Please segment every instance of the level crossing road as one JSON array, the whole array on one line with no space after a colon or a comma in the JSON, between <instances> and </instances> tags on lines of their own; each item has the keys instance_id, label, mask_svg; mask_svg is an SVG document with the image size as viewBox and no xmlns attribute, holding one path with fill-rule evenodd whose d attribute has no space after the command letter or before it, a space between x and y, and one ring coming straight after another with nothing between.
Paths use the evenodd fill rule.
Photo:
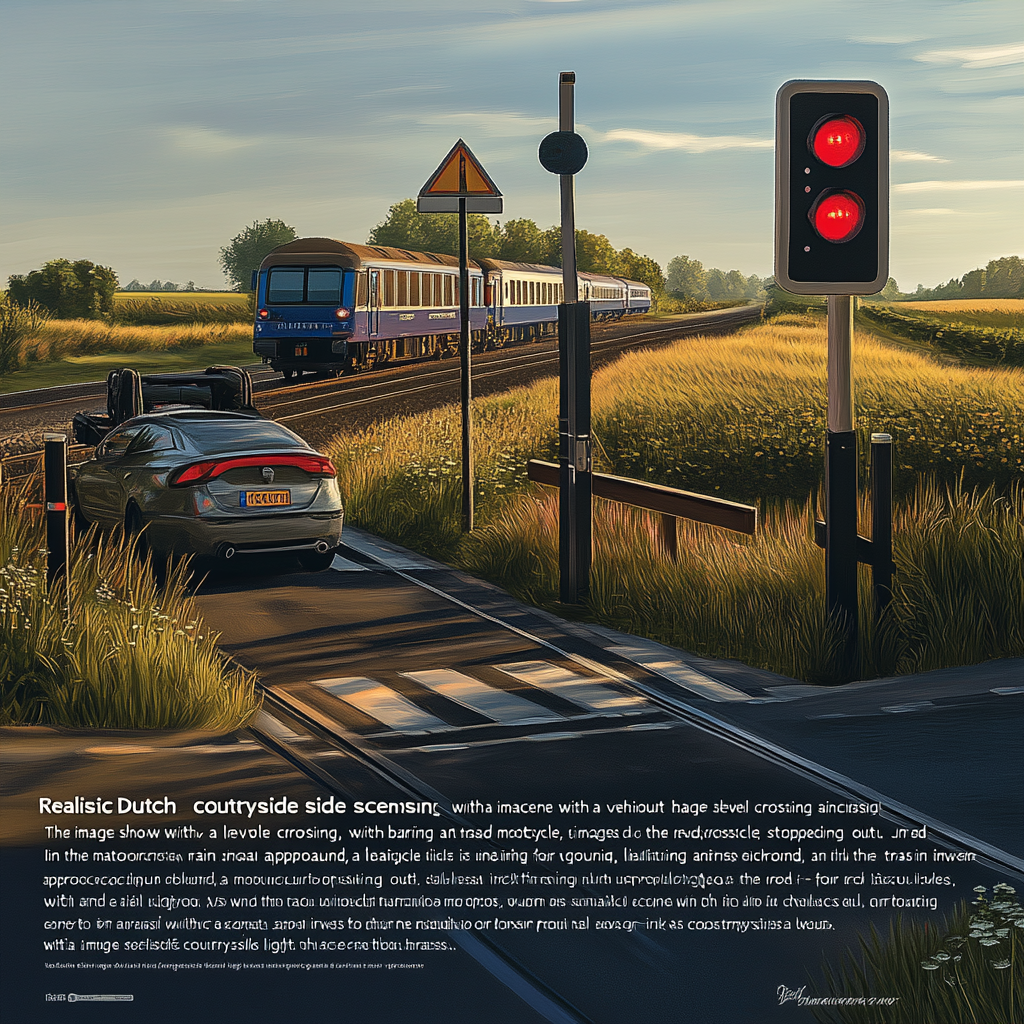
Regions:
<instances>
[{"instance_id":1,"label":"level crossing road","mask_svg":"<svg viewBox=\"0 0 1024 1024\"><path fill-rule=\"evenodd\" d=\"M352 530L331 573L208 581L197 598L207 623L222 634L221 645L243 664L258 668L268 693L268 715L254 730L271 746L325 784L343 793L352 757L403 792L440 803L462 827L484 828L501 817L483 810L501 800L567 807L581 799L593 807L584 822L590 828L638 828L690 826L693 819L648 814L644 807L704 804L792 806L879 798L884 808L878 836L860 844L867 849L902 848L896 829L927 829L913 845L918 852L951 851L970 861L945 868L957 898L967 898L975 885L1019 880L1022 864L1008 839L1015 814L1005 723L1020 717L1014 686L989 686L960 703L955 724L930 717L917 689L916 712L898 712L889 691L844 690L845 706L785 678L692 658L631 638L562 621L516 603L498 590ZM601 866L579 875L581 905L615 892L628 901L618 915L638 922L628 931L461 933L462 951L528 1004L522 1019L620 1021L766 1022L792 1019L792 1008L777 1004L778 986L799 987L820 965L823 950L834 954L883 913L850 910L833 931L753 932L668 930L674 911L633 909L628 904L641 890L617 887L622 863L606 874ZM526 869L489 875L479 892L496 897L547 895ZM898 722L902 748L889 775L879 768L878 747L892 722ZM798 869L792 889L801 899L832 894ZM567 832L581 823L578 815L555 809L539 823ZM769 914L706 904L697 912L709 919ZM800 824L800 813L777 813L752 819L763 828ZM979 788L978 777L988 777L989 800L957 799ZM752 844L724 842L689 847L742 852ZM951 801L944 805L924 781L929 772ZM840 883L834 895L854 899L856 887ZM621 844L590 843L578 849L595 853ZM386 999L374 1008L381 1021L392 1019ZM642 871L664 876L664 866L647 862Z\"/></svg>"}]
</instances>

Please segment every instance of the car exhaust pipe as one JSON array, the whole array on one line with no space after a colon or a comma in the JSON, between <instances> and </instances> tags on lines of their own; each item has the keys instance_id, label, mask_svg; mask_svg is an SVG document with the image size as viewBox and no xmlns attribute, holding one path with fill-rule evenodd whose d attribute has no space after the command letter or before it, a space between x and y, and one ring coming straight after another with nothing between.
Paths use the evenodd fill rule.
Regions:
<instances>
[{"instance_id":1,"label":"car exhaust pipe","mask_svg":"<svg viewBox=\"0 0 1024 1024\"><path fill-rule=\"evenodd\" d=\"M226 561L230 560L236 554L236 549L232 546L230 544L223 546L220 553L222 558Z\"/></svg>"},{"instance_id":2,"label":"car exhaust pipe","mask_svg":"<svg viewBox=\"0 0 1024 1024\"><path fill-rule=\"evenodd\" d=\"M330 549L330 545L325 541L321 540L316 543L315 548L316 552L321 554L325 553Z\"/></svg>"}]
</instances>

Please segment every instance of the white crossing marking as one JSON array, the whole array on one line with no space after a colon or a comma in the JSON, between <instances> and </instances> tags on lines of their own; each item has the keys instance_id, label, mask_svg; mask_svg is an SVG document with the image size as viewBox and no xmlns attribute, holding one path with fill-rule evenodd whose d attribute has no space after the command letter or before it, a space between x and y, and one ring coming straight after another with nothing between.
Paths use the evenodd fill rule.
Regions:
<instances>
[{"instance_id":1,"label":"white crossing marking","mask_svg":"<svg viewBox=\"0 0 1024 1024\"><path fill-rule=\"evenodd\" d=\"M346 677L316 680L314 684L392 729L406 732L450 730L451 726L420 708L402 695L375 680L364 677Z\"/></svg>"},{"instance_id":2,"label":"white crossing marking","mask_svg":"<svg viewBox=\"0 0 1024 1024\"><path fill-rule=\"evenodd\" d=\"M993 688L989 691L998 695L1009 695L1021 693L1024 693L1024 686L1012 686L1010 687L999 687Z\"/></svg>"},{"instance_id":3,"label":"white crossing marking","mask_svg":"<svg viewBox=\"0 0 1024 1024\"><path fill-rule=\"evenodd\" d=\"M750 695L703 674L678 660L668 658L662 653L645 648L624 646L615 646L607 649L611 652L617 654L707 699L719 702L752 700Z\"/></svg>"},{"instance_id":4,"label":"white crossing marking","mask_svg":"<svg viewBox=\"0 0 1024 1024\"><path fill-rule=\"evenodd\" d=\"M354 531L344 533L341 546L350 548L360 554L371 557L393 569L419 569L430 568L424 560L418 560L408 555L373 543L367 535L360 536Z\"/></svg>"},{"instance_id":5,"label":"white crossing marking","mask_svg":"<svg viewBox=\"0 0 1024 1024\"><path fill-rule=\"evenodd\" d=\"M488 685L478 680L451 669L437 669L401 674L464 706L492 720L504 725L525 724L564 720L564 716L518 696Z\"/></svg>"},{"instance_id":6,"label":"white crossing marking","mask_svg":"<svg viewBox=\"0 0 1024 1024\"><path fill-rule=\"evenodd\" d=\"M567 700L590 711L600 711L648 704L646 700L642 697L621 692L594 679L578 675L564 668L542 661L528 661L494 666L500 671L524 682L550 691Z\"/></svg>"},{"instance_id":7,"label":"white crossing marking","mask_svg":"<svg viewBox=\"0 0 1024 1024\"><path fill-rule=\"evenodd\" d=\"M339 555L335 555L330 568L335 571L351 572L356 571L369 571L368 567L363 565L343 558Z\"/></svg>"}]
</instances>

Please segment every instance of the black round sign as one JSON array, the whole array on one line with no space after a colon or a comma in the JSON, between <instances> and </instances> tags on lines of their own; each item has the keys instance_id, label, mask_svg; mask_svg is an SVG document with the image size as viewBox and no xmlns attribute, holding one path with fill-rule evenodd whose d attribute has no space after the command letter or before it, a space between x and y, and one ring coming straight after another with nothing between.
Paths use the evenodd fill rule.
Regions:
<instances>
[{"instance_id":1,"label":"black round sign","mask_svg":"<svg viewBox=\"0 0 1024 1024\"><path fill-rule=\"evenodd\" d=\"M587 160L588 152L586 144L582 137L574 132L559 131L549 135L540 143L539 158L542 166L551 173L560 174L575 174L583 168Z\"/></svg>"}]
</instances>

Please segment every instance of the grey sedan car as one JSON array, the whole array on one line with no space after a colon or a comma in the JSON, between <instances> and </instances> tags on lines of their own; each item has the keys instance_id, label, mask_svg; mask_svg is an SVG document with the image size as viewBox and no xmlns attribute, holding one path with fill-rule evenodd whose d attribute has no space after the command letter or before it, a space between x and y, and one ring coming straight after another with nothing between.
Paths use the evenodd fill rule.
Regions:
<instances>
[{"instance_id":1,"label":"grey sedan car","mask_svg":"<svg viewBox=\"0 0 1024 1024\"><path fill-rule=\"evenodd\" d=\"M95 449L94 458L69 469L69 493L79 524L123 525L128 533L145 532L142 538L155 555L190 554L227 560L273 553L294 553L306 569L316 571L328 568L341 538L344 513L333 463L285 427L250 413L177 409L136 416L112 430Z\"/></svg>"}]
</instances>

